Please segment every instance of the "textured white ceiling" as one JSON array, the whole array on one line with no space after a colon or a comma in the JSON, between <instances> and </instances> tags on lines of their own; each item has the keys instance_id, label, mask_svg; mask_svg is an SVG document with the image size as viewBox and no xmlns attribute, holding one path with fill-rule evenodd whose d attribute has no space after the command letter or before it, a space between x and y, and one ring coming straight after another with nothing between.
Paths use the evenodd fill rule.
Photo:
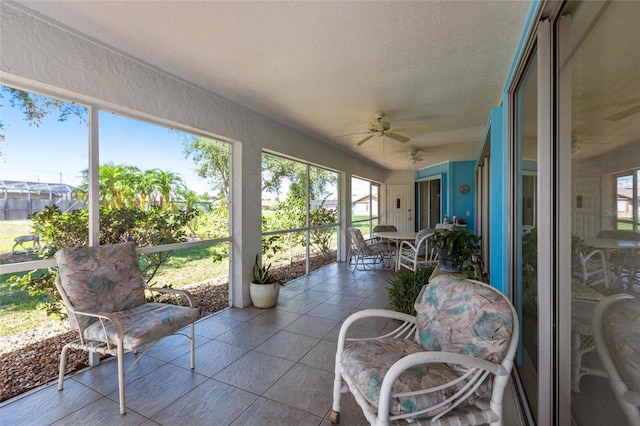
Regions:
<instances>
[{"instance_id":1,"label":"textured white ceiling","mask_svg":"<svg viewBox=\"0 0 640 426\"><path fill-rule=\"evenodd\" d=\"M76 31L255 111L328 142L338 144L389 169L399 170L412 168L406 154L410 147L419 147L425 161L417 164L422 167L448 160L476 159L490 108L499 105L503 86L529 5L528 1L479 1L364 2L232 1L23 1L19 3ZM338 138L334 136L366 131L378 112L384 112L392 127L428 125L431 131L401 133L412 139L405 144L386 138L373 138L358 148L352 146L365 135Z\"/></svg>"}]
</instances>

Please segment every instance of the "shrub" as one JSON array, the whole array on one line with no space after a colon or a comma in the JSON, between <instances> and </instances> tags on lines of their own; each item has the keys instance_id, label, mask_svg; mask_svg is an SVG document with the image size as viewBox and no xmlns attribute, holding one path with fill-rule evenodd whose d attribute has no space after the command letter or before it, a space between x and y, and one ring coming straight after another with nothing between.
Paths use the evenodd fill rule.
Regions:
<instances>
[{"instance_id":1,"label":"shrub","mask_svg":"<svg viewBox=\"0 0 640 426\"><path fill-rule=\"evenodd\" d=\"M197 213L196 211L186 212L174 212L157 208L142 211L136 208L108 209L100 209L100 244L111 244L129 241L135 241L138 246L152 246L186 241L186 225ZM52 258L57 250L66 247L86 246L88 242L88 213L85 209L62 213L56 205L46 208L32 217L34 233L40 233L44 248L39 255L45 259ZM45 294L48 298L45 307L47 314L56 314L62 317L62 305L54 283L57 272L56 266L50 268L31 271L21 277L15 276L10 279L19 287L29 291L29 295ZM170 258L172 251L140 255L140 264L145 280L149 283L159 269Z\"/></svg>"},{"instance_id":2,"label":"shrub","mask_svg":"<svg viewBox=\"0 0 640 426\"><path fill-rule=\"evenodd\" d=\"M419 268L415 271L407 270L403 270L396 273L393 278L387 281L391 286L389 290L390 303L396 311L401 312L416 316L416 312L414 304L423 286L429 283L429 278L433 272L434 267L430 266L429 267Z\"/></svg>"}]
</instances>

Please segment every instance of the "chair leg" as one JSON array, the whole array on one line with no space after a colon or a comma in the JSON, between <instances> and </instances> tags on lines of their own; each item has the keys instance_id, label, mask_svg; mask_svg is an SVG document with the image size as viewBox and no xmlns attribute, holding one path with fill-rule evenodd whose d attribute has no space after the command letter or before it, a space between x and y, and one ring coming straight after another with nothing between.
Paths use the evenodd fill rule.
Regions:
<instances>
[{"instance_id":1,"label":"chair leg","mask_svg":"<svg viewBox=\"0 0 640 426\"><path fill-rule=\"evenodd\" d=\"M63 390L64 382L64 375L66 364L66 360L67 352L69 348L69 344L66 344L63 348L60 357L59 373L58 390Z\"/></svg>"},{"instance_id":2,"label":"chair leg","mask_svg":"<svg viewBox=\"0 0 640 426\"><path fill-rule=\"evenodd\" d=\"M339 424L340 408L340 404L342 385L342 377L339 371L338 365L336 365L335 375L333 389L333 397L332 410L330 414L330 420L332 424Z\"/></svg>"},{"instance_id":3,"label":"chair leg","mask_svg":"<svg viewBox=\"0 0 640 426\"><path fill-rule=\"evenodd\" d=\"M190 340L191 350L191 369L194 370L195 368L195 334L194 329L195 331L194 323L191 323L190 326L191 336Z\"/></svg>"},{"instance_id":4,"label":"chair leg","mask_svg":"<svg viewBox=\"0 0 640 426\"><path fill-rule=\"evenodd\" d=\"M123 342L118 340L117 351L118 374L119 390L120 414L123 415L126 413L125 400L125 394L124 371L124 355Z\"/></svg>"}]
</instances>

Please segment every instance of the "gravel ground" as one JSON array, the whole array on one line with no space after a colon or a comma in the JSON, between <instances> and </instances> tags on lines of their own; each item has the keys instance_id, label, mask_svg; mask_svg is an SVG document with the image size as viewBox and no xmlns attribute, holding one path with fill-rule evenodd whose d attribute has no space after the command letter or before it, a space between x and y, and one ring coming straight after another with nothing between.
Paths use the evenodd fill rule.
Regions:
<instances>
[{"instance_id":1,"label":"gravel ground","mask_svg":"<svg viewBox=\"0 0 640 426\"><path fill-rule=\"evenodd\" d=\"M0 401L6 400L29 390L57 379L60 353L65 344L75 339L76 333L70 331L67 321L56 322L52 321L35 329L8 336L3 336L0 340L0 375L2 382ZM205 316L228 307L228 280L226 278L216 281L211 281L186 287L194 297L194 301L201 311L201 316ZM305 268L304 261L295 261L290 265L273 265L272 271L281 283L287 282L304 274ZM69 350L67 357L67 374L83 368L87 366L87 354L83 351ZM312 270L336 261L333 253L327 258L318 257L312 260Z\"/></svg>"}]
</instances>

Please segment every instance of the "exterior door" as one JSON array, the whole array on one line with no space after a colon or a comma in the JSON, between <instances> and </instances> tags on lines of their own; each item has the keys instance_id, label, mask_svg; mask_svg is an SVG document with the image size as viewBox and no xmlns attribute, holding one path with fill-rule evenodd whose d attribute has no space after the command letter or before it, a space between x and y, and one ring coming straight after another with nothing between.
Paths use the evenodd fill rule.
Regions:
<instances>
[{"instance_id":1,"label":"exterior door","mask_svg":"<svg viewBox=\"0 0 640 426\"><path fill-rule=\"evenodd\" d=\"M434 179L429 181L429 221L426 228L435 228L437 223L439 223L441 219L441 179ZM425 228L425 225L420 227Z\"/></svg>"},{"instance_id":2,"label":"exterior door","mask_svg":"<svg viewBox=\"0 0 640 426\"><path fill-rule=\"evenodd\" d=\"M420 182L419 186L420 190L419 204L420 218L418 225L420 229L429 228L435 228L436 224L440 222L441 214L441 179L438 178Z\"/></svg>"},{"instance_id":3,"label":"exterior door","mask_svg":"<svg viewBox=\"0 0 640 426\"><path fill-rule=\"evenodd\" d=\"M405 232L415 231L414 216L414 193L413 185L387 185L386 204L387 223L397 226L398 231Z\"/></svg>"}]
</instances>

